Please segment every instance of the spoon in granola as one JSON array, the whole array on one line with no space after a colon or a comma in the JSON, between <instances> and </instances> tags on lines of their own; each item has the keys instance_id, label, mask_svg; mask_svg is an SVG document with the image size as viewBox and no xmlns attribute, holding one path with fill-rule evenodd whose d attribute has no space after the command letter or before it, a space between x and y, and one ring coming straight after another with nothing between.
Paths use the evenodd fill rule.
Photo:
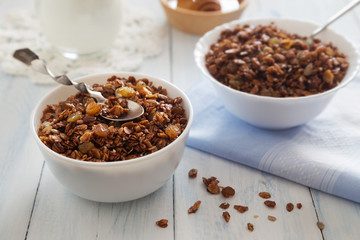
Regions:
<instances>
[{"instance_id":1,"label":"spoon in granola","mask_svg":"<svg viewBox=\"0 0 360 240\"><path fill-rule=\"evenodd\" d=\"M13 57L23 63L31 67L38 72L48 75L52 78L57 82L64 85L72 85L81 92L89 94L92 98L96 100L97 104L94 104L95 109L99 104L103 107L100 113L101 117L108 120L121 122L135 119L143 115L144 111L143 107L139 104L137 102L126 99L126 102L118 100L121 105L115 105L110 109L108 109L107 102L109 100L102 96L101 92L93 91L86 83L73 81L65 75L61 75L57 76L52 73L46 65L44 61L39 58L36 54L26 47L25 49L19 49L14 52ZM127 105L124 109L122 106L123 104Z\"/></svg>"},{"instance_id":2,"label":"spoon in granola","mask_svg":"<svg viewBox=\"0 0 360 240\"><path fill-rule=\"evenodd\" d=\"M331 24L349 11L355 7L360 3L360 0L354 0L348 4L329 19L328 20L325 24L315 29L306 40L306 41L310 46L314 44L314 40L313 42L314 37L320 33L324 30Z\"/></svg>"}]
</instances>

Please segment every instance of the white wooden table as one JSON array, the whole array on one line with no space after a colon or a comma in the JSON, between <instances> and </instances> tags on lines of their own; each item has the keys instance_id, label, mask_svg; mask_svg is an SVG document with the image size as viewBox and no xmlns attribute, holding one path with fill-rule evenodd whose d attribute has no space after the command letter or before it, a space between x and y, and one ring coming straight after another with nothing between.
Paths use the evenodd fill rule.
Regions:
<instances>
[{"instance_id":1,"label":"white wooden table","mask_svg":"<svg viewBox=\"0 0 360 240\"><path fill-rule=\"evenodd\" d=\"M39 98L55 86L42 86L32 84L28 79L6 75L0 70L1 137L0 144L0 240L27 239L31 240L50 239L235 239L360 239L360 204L341 199L309 188L190 148L186 149L181 163L172 178L161 189L146 197L131 202L108 204L88 201L73 195L57 182L47 167L30 133L29 124L29 116ZM184 90L189 88L200 80L200 73L195 66L192 53L199 36L189 35L169 27L164 51L160 56L147 60L138 71L167 79ZM249 18L276 13L283 17L302 18L324 23L328 17L346 4L348 0L252 0L241 18ZM237 192L233 198L226 199L219 195L213 196L205 191L201 179L203 177L217 176L224 185L233 186ZM333 25L334 29L350 37L360 37L360 7ZM5 12L14 7L31 9L34 2L22 0L0 0L0 23ZM160 23L167 24L159 1L135 0L129 2L152 10L158 17ZM223 210L217 206L227 200L231 205L240 204L249 206L249 211L243 214L237 213L232 207L228 210L231 215L230 223L226 223L222 217ZM270 210L263 205L263 201L256 194L261 191L270 191L278 205L276 209ZM284 207L288 202L301 202L304 208L288 213ZM202 200L202 205L197 213L189 215L186 210L197 200ZM156 226L154 222L163 218L169 219L169 226L163 229ZM197 168L199 172L197 179L189 179L187 173L190 168ZM322 233L315 224L320 220L326 225ZM248 231L246 225L249 221L256 227L253 232ZM267 221L267 215L277 216L277 222Z\"/></svg>"}]
</instances>

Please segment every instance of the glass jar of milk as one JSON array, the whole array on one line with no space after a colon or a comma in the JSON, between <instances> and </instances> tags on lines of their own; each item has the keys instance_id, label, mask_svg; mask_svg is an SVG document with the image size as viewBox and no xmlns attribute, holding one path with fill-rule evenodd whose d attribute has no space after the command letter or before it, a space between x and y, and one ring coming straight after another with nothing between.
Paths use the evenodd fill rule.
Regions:
<instances>
[{"instance_id":1,"label":"glass jar of milk","mask_svg":"<svg viewBox=\"0 0 360 240\"><path fill-rule=\"evenodd\" d=\"M50 43L63 55L68 58L76 59L82 56L92 56L97 55L109 49L115 39L118 32L121 19L121 0L37 0L37 13L41 29L43 33Z\"/></svg>"}]
</instances>

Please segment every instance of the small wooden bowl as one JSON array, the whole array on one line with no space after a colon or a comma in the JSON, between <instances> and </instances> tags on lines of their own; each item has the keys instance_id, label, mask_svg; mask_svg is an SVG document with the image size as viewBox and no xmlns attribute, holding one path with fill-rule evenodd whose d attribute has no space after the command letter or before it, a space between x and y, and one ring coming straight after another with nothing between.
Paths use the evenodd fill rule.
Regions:
<instances>
[{"instance_id":1,"label":"small wooden bowl","mask_svg":"<svg viewBox=\"0 0 360 240\"><path fill-rule=\"evenodd\" d=\"M238 19L248 3L248 0L244 0L240 3L240 7L233 11L224 13L219 11L213 12L206 12L200 11L190 10L183 8L172 8L168 5L169 0L161 0L161 3L165 11L168 20L171 25L175 28L188 33L201 35L207 32L215 27L224 23L229 22L233 20Z\"/></svg>"}]
</instances>

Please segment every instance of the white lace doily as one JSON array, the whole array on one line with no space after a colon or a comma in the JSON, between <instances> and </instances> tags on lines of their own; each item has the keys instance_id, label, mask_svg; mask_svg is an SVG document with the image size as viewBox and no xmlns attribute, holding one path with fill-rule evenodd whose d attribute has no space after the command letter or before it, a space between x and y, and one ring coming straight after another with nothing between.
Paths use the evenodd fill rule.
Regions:
<instances>
[{"instance_id":1,"label":"white lace doily","mask_svg":"<svg viewBox=\"0 0 360 240\"><path fill-rule=\"evenodd\" d=\"M45 60L53 72L57 74L65 73L73 77L99 72L110 71L132 71L139 67L145 58L155 56L161 53L164 45L164 36L166 33L166 28L156 23L154 15L147 10L124 5L123 14L123 21L118 35L110 51L103 55L96 58L72 60L66 59L53 50L50 45L42 34L37 20L34 13L23 10L13 10L8 12L0 29L0 64L3 72L13 75L19 75L28 76L34 83L45 84L50 84L54 83L50 78L34 71L16 60L12 57L14 50L22 48L30 48L41 58Z\"/></svg>"}]
</instances>

